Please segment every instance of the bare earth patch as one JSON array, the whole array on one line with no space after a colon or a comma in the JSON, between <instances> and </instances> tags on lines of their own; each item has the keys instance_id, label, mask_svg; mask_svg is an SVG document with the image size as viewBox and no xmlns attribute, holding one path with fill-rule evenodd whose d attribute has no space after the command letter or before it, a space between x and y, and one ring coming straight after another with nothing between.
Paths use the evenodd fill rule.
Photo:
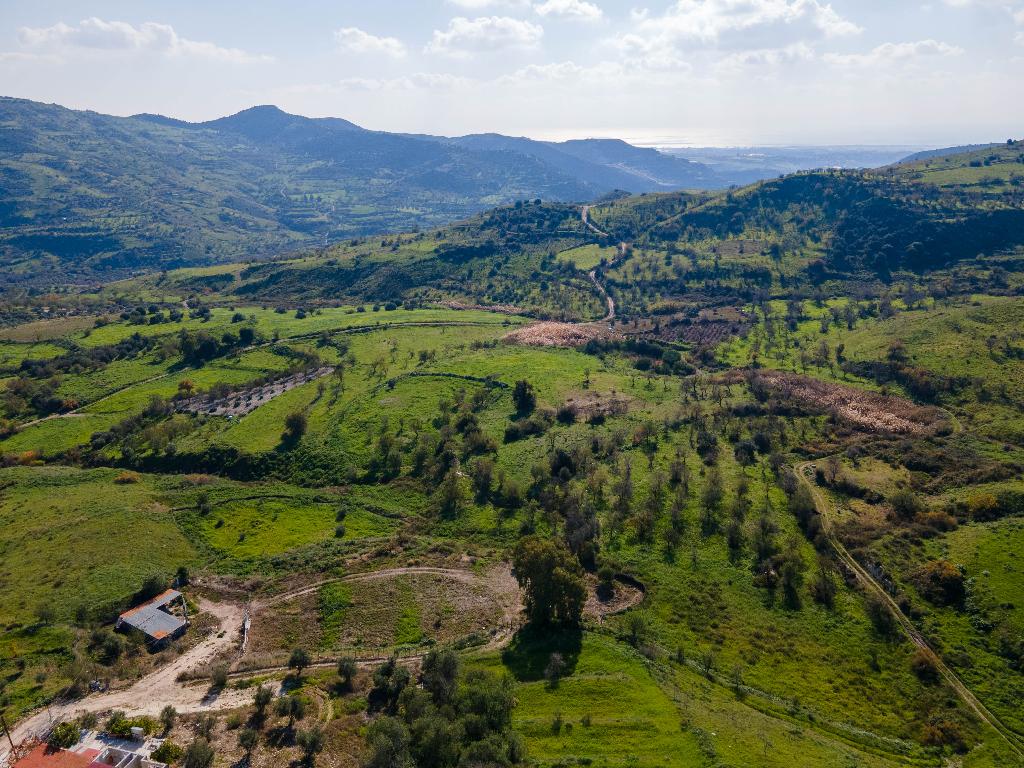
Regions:
<instances>
[{"instance_id":1,"label":"bare earth patch","mask_svg":"<svg viewBox=\"0 0 1024 768\"><path fill-rule=\"evenodd\" d=\"M504 340L510 343L530 346L573 347L581 346L592 340L599 338L607 334L607 330L599 324L580 324L553 322L540 322L512 331L504 336Z\"/></svg>"},{"instance_id":2,"label":"bare earth patch","mask_svg":"<svg viewBox=\"0 0 1024 768\"><path fill-rule=\"evenodd\" d=\"M762 371L757 374L761 381L787 398L826 411L835 413L838 417L871 431L904 434L922 434L934 429L943 419L941 412L936 408L917 405L903 398L878 394L853 387L823 381L805 376L775 371Z\"/></svg>"},{"instance_id":3,"label":"bare earth patch","mask_svg":"<svg viewBox=\"0 0 1024 768\"><path fill-rule=\"evenodd\" d=\"M589 573L586 578L588 595L584 608L585 615L601 620L605 617L621 613L640 604L645 596L644 591L638 586L619 579L615 580L615 594L606 600L599 599L597 592L597 579Z\"/></svg>"},{"instance_id":4,"label":"bare earth patch","mask_svg":"<svg viewBox=\"0 0 1024 768\"><path fill-rule=\"evenodd\" d=\"M578 418L588 419L598 415L607 417L621 415L627 412L632 399L624 394L615 392L607 393L590 390L588 391L570 393L565 400L565 405L571 407L576 413Z\"/></svg>"},{"instance_id":5,"label":"bare earth patch","mask_svg":"<svg viewBox=\"0 0 1024 768\"><path fill-rule=\"evenodd\" d=\"M291 648L299 646L309 649L317 657L335 657L340 653L383 655L402 643L415 645L427 641L450 643L472 636L494 639L509 633L521 608L518 585L505 566L479 574L471 570L412 567L356 574L300 588L255 604L250 645L242 662L242 667L283 665ZM345 604L326 616L320 592L324 589L342 590Z\"/></svg>"}]
</instances>

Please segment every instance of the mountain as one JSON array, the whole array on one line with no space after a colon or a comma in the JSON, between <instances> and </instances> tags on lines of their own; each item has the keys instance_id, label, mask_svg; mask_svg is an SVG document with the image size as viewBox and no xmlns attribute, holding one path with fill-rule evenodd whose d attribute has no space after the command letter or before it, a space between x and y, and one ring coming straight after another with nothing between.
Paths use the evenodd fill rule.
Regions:
<instances>
[{"instance_id":1,"label":"mountain","mask_svg":"<svg viewBox=\"0 0 1024 768\"><path fill-rule=\"evenodd\" d=\"M714 173L703 166L619 142L585 141L557 145L498 136L451 139L370 131L340 118L310 118L289 114L273 106L259 106L210 122L190 123L150 113L125 118L0 97L0 262L5 283L82 282L137 272L273 255L305 246L322 245L357 236L438 226L517 199L586 202L616 190L634 192L724 186Z\"/></svg>"},{"instance_id":2,"label":"mountain","mask_svg":"<svg viewBox=\"0 0 1024 768\"><path fill-rule=\"evenodd\" d=\"M629 191L636 193L674 190L682 188L704 189L725 187L723 179L704 165L664 154L656 150L638 148L619 140L593 139L570 141L560 143L535 141L530 139L509 137L498 134L478 134L446 140L455 145L473 149L511 151L539 159L573 176L599 187Z\"/></svg>"}]
</instances>

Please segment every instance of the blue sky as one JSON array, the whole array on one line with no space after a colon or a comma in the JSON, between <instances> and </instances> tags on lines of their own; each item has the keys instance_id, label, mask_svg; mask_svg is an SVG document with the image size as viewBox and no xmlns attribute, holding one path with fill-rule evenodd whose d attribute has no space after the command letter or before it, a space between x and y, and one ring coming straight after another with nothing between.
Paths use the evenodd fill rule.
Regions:
<instances>
[{"instance_id":1,"label":"blue sky","mask_svg":"<svg viewBox=\"0 0 1024 768\"><path fill-rule=\"evenodd\" d=\"M933 0L927 3L875 0L423 0L244 2L237 0L4 0L0 13L0 93L117 114L156 112L194 120L221 116L255 104L273 103L302 115L343 117L375 129L450 134L491 131L545 138L617 136L644 143L716 145L814 143L936 145L1024 137L1024 0Z\"/></svg>"}]
</instances>

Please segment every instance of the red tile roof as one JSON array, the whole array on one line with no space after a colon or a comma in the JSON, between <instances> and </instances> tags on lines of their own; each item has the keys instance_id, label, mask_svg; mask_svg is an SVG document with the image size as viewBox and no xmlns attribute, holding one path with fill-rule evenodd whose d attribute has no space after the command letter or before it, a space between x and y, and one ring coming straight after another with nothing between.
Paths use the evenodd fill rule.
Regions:
<instances>
[{"instance_id":1,"label":"red tile roof","mask_svg":"<svg viewBox=\"0 0 1024 768\"><path fill-rule=\"evenodd\" d=\"M31 752L14 764L13 768L88 768L92 763L94 758L100 754L99 750L90 749L77 753L60 749L54 750L45 744L40 744Z\"/></svg>"}]
</instances>

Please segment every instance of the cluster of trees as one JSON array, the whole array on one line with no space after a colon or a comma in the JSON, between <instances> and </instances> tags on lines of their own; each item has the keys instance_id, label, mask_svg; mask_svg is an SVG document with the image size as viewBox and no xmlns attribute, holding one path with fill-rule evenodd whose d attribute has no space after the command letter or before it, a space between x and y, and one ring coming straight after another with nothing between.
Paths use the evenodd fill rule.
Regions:
<instances>
[{"instance_id":1,"label":"cluster of trees","mask_svg":"<svg viewBox=\"0 0 1024 768\"><path fill-rule=\"evenodd\" d=\"M147 306L140 305L129 310L126 310L119 315L121 319L133 325L158 325L164 323L175 323L181 321L183 317L183 311L176 307L169 308L166 314L161 307L155 304L151 304Z\"/></svg>"},{"instance_id":2,"label":"cluster of trees","mask_svg":"<svg viewBox=\"0 0 1024 768\"><path fill-rule=\"evenodd\" d=\"M482 671L461 672L458 656L449 650L434 650L424 658L418 681L414 680L409 670L392 659L375 671L369 702L381 715L372 721L365 734L369 750L366 768L451 768L480 765L508 767L522 763L526 757L523 741L511 728L511 715L515 704L511 681Z\"/></svg>"},{"instance_id":3,"label":"cluster of trees","mask_svg":"<svg viewBox=\"0 0 1024 768\"><path fill-rule=\"evenodd\" d=\"M182 329L177 336L177 343L178 349L184 361L190 365L200 365L204 363L233 353L242 348L248 347L258 342L260 338L254 328L250 326L241 326L237 334L231 331L225 331L218 340L211 334L203 330L193 331Z\"/></svg>"},{"instance_id":4,"label":"cluster of trees","mask_svg":"<svg viewBox=\"0 0 1024 768\"><path fill-rule=\"evenodd\" d=\"M64 354L48 359L26 359L21 362L14 376L6 381L0 399L4 412L10 417L24 417L30 415L44 416L73 409L80 404L74 397L63 397L58 394L62 376L82 374L102 370L113 361L134 358L150 350L156 344L153 340L136 333L114 344L95 347L74 347Z\"/></svg>"}]
</instances>

